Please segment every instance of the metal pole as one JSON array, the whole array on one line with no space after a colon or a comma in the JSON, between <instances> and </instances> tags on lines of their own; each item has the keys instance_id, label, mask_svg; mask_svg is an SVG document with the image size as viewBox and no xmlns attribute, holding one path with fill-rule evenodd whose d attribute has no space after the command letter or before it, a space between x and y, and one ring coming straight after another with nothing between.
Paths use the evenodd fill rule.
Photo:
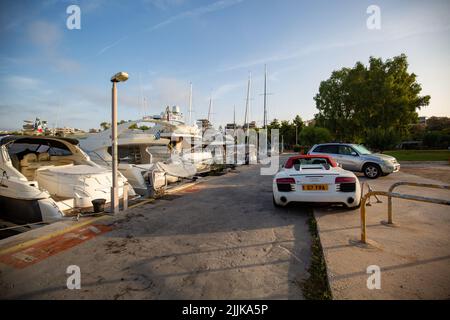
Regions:
<instances>
[{"instance_id":1,"label":"metal pole","mask_svg":"<svg viewBox=\"0 0 450 320\"><path fill-rule=\"evenodd\" d=\"M112 84L112 124L111 122L112 134L111 138L112 140L112 177L111 200L111 210L113 214L119 213L119 207L118 184L118 178L117 169L118 165L117 136L117 82L113 81Z\"/></svg>"}]
</instances>

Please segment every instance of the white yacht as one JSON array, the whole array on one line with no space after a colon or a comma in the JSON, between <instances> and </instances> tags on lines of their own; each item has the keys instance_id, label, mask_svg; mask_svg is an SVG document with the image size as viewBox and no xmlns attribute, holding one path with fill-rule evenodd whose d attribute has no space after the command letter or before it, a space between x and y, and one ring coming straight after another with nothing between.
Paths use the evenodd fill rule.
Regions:
<instances>
[{"instance_id":1,"label":"white yacht","mask_svg":"<svg viewBox=\"0 0 450 320\"><path fill-rule=\"evenodd\" d=\"M173 106L172 110L168 105L163 113L159 116L147 117L146 119L158 120L155 127L159 132L160 137L170 139L169 148L169 155L176 153L178 155L185 161L193 163L197 169L197 173L204 173L210 171L213 160L212 152L203 148L202 138L202 130L196 125L189 125L184 122L182 114L178 106ZM155 148L151 148L151 151L154 156L156 155Z\"/></svg>"},{"instance_id":2,"label":"white yacht","mask_svg":"<svg viewBox=\"0 0 450 320\"><path fill-rule=\"evenodd\" d=\"M118 152L119 162L118 169L128 180L138 194L147 196L165 187L170 183L178 182L182 178L192 178L197 172L196 168L193 164L170 152L170 139L162 138L160 134L161 126L169 125L159 119L147 118L145 119L131 121L118 125L117 133L118 139ZM80 140L80 146L97 164L108 167L112 166L111 137L111 128L100 133L89 135L86 139ZM154 125L147 130L131 129L142 123Z\"/></svg>"},{"instance_id":3,"label":"white yacht","mask_svg":"<svg viewBox=\"0 0 450 320\"><path fill-rule=\"evenodd\" d=\"M112 175L111 170L100 166L92 161L78 146L78 140L66 138L60 138L44 136L2 136L0 140L0 216L5 219L20 224L39 222L51 222L84 210L92 209L92 201L98 199L104 199L107 203L111 201L110 196L112 181ZM123 197L123 187L127 180L119 174L119 197ZM129 188L129 196L135 195L134 190Z\"/></svg>"}]
</instances>

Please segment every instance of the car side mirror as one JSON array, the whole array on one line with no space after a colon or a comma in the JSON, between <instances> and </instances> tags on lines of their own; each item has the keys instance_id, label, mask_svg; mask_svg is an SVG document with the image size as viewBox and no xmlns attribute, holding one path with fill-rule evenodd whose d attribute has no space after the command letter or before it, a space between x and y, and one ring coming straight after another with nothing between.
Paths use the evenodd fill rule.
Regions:
<instances>
[{"instance_id":1,"label":"car side mirror","mask_svg":"<svg viewBox=\"0 0 450 320\"><path fill-rule=\"evenodd\" d=\"M352 153L351 151L351 155L356 157L357 156L359 155L357 153L353 151Z\"/></svg>"}]
</instances>

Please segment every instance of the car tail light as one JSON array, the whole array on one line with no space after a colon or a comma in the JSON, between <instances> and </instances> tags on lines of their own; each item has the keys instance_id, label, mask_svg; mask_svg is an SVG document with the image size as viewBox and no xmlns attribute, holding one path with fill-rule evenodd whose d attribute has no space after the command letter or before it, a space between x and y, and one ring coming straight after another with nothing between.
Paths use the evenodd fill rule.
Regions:
<instances>
[{"instance_id":1,"label":"car tail light","mask_svg":"<svg viewBox=\"0 0 450 320\"><path fill-rule=\"evenodd\" d=\"M343 192L355 192L356 188L356 178L352 177L337 177L335 180L336 187L336 191Z\"/></svg>"},{"instance_id":2,"label":"car tail light","mask_svg":"<svg viewBox=\"0 0 450 320\"><path fill-rule=\"evenodd\" d=\"M278 178L277 180L276 178L276 183L279 184L295 184L295 179L293 178Z\"/></svg>"},{"instance_id":3,"label":"car tail light","mask_svg":"<svg viewBox=\"0 0 450 320\"><path fill-rule=\"evenodd\" d=\"M337 184L344 183L354 183L356 182L356 178L352 177L338 177L335 179L335 183Z\"/></svg>"},{"instance_id":4,"label":"car tail light","mask_svg":"<svg viewBox=\"0 0 450 320\"><path fill-rule=\"evenodd\" d=\"M276 178L277 188L279 192L290 192L295 191L295 179L293 178L278 178L277 180Z\"/></svg>"}]
</instances>

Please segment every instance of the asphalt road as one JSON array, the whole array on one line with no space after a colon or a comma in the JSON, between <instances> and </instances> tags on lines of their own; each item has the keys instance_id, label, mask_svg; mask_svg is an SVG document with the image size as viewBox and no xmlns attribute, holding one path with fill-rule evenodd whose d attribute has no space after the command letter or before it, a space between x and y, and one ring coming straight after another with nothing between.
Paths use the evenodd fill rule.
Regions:
<instances>
[{"instance_id":1,"label":"asphalt road","mask_svg":"<svg viewBox=\"0 0 450 320\"><path fill-rule=\"evenodd\" d=\"M271 176L260 176L260 165L239 167L237 171L218 177L214 177L180 193L130 210L118 221L107 223L112 230L30 265L19 268L0 263L0 298L41 299L303 299L299 283L308 276L306 271L310 257L310 235L308 230L306 212L300 208L277 209L272 206ZM69 265L79 266L81 273L81 290L68 290L66 284L67 278L66 269Z\"/></svg>"}]
</instances>

